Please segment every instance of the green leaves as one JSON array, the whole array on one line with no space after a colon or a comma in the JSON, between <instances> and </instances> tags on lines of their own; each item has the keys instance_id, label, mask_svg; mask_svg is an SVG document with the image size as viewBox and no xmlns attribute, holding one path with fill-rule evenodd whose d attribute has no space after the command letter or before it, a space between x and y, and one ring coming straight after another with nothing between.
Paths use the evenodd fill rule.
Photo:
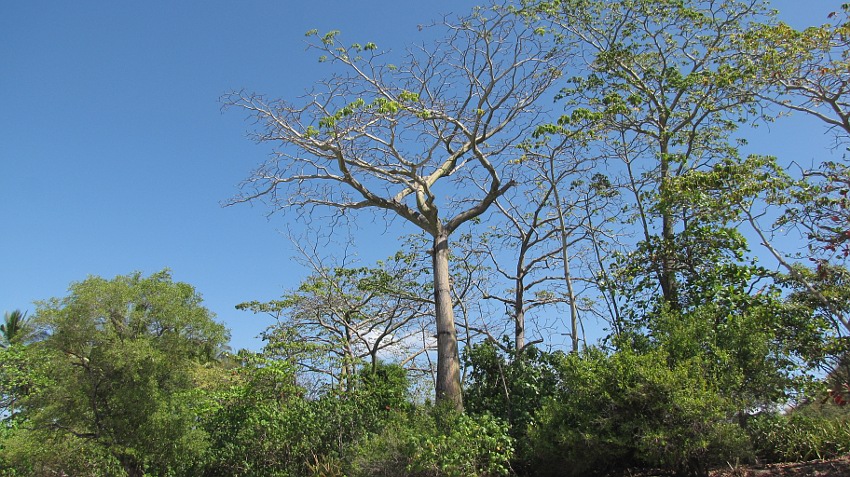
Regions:
<instances>
[{"instance_id":1,"label":"green leaves","mask_svg":"<svg viewBox=\"0 0 850 477\"><path fill-rule=\"evenodd\" d=\"M530 431L539 469L578 476L636 465L658 466L685 474L694 472L709 462L745 456L746 446L740 445L744 431L728 421L736 410L735 405L719 392L705 362L699 358L673 362L663 348L640 352L626 349L610 354L592 348L583 353L566 355L557 366L560 376L556 395L547 401L538 414L539 422Z\"/></svg>"},{"instance_id":2,"label":"green leaves","mask_svg":"<svg viewBox=\"0 0 850 477\"><path fill-rule=\"evenodd\" d=\"M329 46L334 44L336 36L339 35L340 31L336 30L332 30L328 32L322 37L322 43Z\"/></svg>"},{"instance_id":3,"label":"green leaves","mask_svg":"<svg viewBox=\"0 0 850 477\"><path fill-rule=\"evenodd\" d=\"M396 99L392 99L388 97L378 97L367 104L364 99L358 98L338 110L331 116L327 116L319 119L318 126L323 130L332 130L344 119L354 116L359 113L366 113L373 112L382 115L395 115L402 111L413 111L415 114L429 116L429 111L418 111L416 104L420 102L419 94L411 92L402 89L398 94ZM306 137L314 137L318 136L320 131L310 125L305 132Z\"/></svg>"},{"instance_id":4,"label":"green leaves","mask_svg":"<svg viewBox=\"0 0 850 477\"><path fill-rule=\"evenodd\" d=\"M148 471L161 476L194 466L205 449L204 435L195 427L191 401L186 392L192 388L191 372L198 363L211 361L219 355L227 339L225 328L212 320L211 313L200 305L201 298L190 285L173 282L168 270L146 277L138 273L107 280L96 276L71 285L69 296L39 303L33 320L48 333L42 340L21 349L25 375L16 376L5 373L4 391L12 398L10 409L26 417L29 429L50 438L40 440L61 455L65 445L93 450L95 456L89 464L97 469L101 458L120 463L126 473ZM57 472L71 469L60 462L50 464Z\"/></svg>"}]
</instances>

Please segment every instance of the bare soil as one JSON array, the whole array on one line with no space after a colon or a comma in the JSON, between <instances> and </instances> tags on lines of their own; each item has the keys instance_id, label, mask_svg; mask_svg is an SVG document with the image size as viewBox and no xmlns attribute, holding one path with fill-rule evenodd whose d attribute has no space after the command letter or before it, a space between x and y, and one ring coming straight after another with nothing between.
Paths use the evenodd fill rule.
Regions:
<instances>
[{"instance_id":1,"label":"bare soil","mask_svg":"<svg viewBox=\"0 0 850 477\"><path fill-rule=\"evenodd\" d=\"M766 465L729 466L725 468L715 469L709 472L710 477L850 477L850 454L845 456L824 460L820 460L798 463L772 464ZM671 473L646 470L639 471L631 470L616 474L619 477L670 477Z\"/></svg>"},{"instance_id":2,"label":"bare soil","mask_svg":"<svg viewBox=\"0 0 850 477\"><path fill-rule=\"evenodd\" d=\"M834 459L785 464L774 464L762 466L742 466L737 468L721 469L712 472L710 477L850 477L850 454Z\"/></svg>"}]
</instances>

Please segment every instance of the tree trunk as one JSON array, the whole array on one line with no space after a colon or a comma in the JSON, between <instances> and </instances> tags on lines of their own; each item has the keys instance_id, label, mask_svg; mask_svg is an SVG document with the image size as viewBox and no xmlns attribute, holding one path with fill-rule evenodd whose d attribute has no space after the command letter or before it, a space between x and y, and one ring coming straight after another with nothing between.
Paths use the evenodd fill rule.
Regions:
<instances>
[{"instance_id":1,"label":"tree trunk","mask_svg":"<svg viewBox=\"0 0 850 477\"><path fill-rule=\"evenodd\" d=\"M141 465L137 461L134 457L124 454L118 455L118 459L122 466L127 476L128 477L143 477L144 472Z\"/></svg>"},{"instance_id":2,"label":"tree trunk","mask_svg":"<svg viewBox=\"0 0 850 477\"><path fill-rule=\"evenodd\" d=\"M664 301L675 309L679 308L677 279L675 273L675 264L672 256L675 236L674 231L674 220L671 204L665 204L661 209L662 215L661 262L660 283ZM661 155L660 170L661 174L659 190L663 193L671 180L669 145L663 141L660 148Z\"/></svg>"},{"instance_id":3,"label":"tree trunk","mask_svg":"<svg viewBox=\"0 0 850 477\"><path fill-rule=\"evenodd\" d=\"M514 296L513 304L514 308L515 336L515 348L517 358L525 347L525 308L524 295L525 287L524 280L525 276L524 269L524 259L527 241L524 240L517 263Z\"/></svg>"},{"instance_id":4,"label":"tree trunk","mask_svg":"<svg viewBox=\"0 0 850 477\"><path fill-rule=\"evenodd\" d=\"M446 403L460 412L463 408L457 334L454 321L453 307L449 271L449 258L448 233L440 227L434 237L433 258L434 289L437 336L437 364L436 399L438 403Z\"/></svg>"},{"instance_id":5,"label":"tree trunk","mask_svg":"<svg viewBox=\"0 0 850 477\"><path fill-rule=\"evenodd\" d=\"M515 349L518 357L525 347L525 318L523 306L523 296L521 289L518 288L514 308L515 334ZM520 287L522 284L520 281Z\"/></svg>"},{"instance_id":6,"label":"tree trunk","mask_svg":"<svg viewBox=\"0 0 850 477\"><path fill-rule=\"evenodd\" d=\"M558 188L558 182L555 176L555 170L554 157L550 157L550 172L551 176L549 178L552 189L558 220L561 243L561 250L564 280L567 287L570 313L570 330L572 350L576 354L579 350L578 321L578 311L576 303L576 297L573 286L573 279L570 268L570 257L568 247L568 239L563 207Z\"/></svg>"}]
</instances>

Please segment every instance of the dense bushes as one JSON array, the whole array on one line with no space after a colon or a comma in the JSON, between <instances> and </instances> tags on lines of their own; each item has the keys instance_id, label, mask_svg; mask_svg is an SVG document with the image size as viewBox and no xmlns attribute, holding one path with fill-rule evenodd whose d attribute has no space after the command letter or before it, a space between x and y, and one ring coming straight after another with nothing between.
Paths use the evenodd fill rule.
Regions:
<instances>
[{"instance_id":1,"label":"dense bushes","mask_svg":"<svg viewBox=\"0 0 850 477\"><path fill-rule=\"evenodd\" d=\"M832 405L810 404L786 413L771 413L755 417L747 424L756 453L762 460L770 462L804 461L814 459L823 459L850 453L850 412L845 408Z\"/></svg>"},{"instance_id":2,"label":"dense bushes","mask_svg":"<svg viewBox=\"0 0 850 477\"><path fill-rule=\"evenodd\" d=\"M370 476L459 477L525 475L598 475L628 467L657 467L683 475L704 475L711 466L729 462L801 460L850 452L850 414L843 408L817 400L784 414L765 404L773 396L765 382L788 382L781 368L769 368L772 356L753 347L743 354L714 339L705 312L657 316L652 324L652 334L642 340L621 340L618 349L589 348L579 353L546 353L529 347L518 356L489 341L467 348L467 414L412 402L406 372L396 365L366 366L341 382L328 383L322 392L309 395L299 383L298 364L284 357L244 352L195 367L189 374L196 388L175 394L174 401L184 403L175 415L192 416L194 425L168 420L191 430L177 435L195 439L185 457L166 456L171 465L159 465L151 458L170 441L180 450L190 447L168 435L149 445L150 454L134 451L133 457L151 476ZM45 428L35 429L23 410L8 420L0 435L0 476L40 476L57 470L74 475L131 475L119 452L87 439ZM32 389L35 383L6 376L7 382ZM727 329L722 337L735 346L742 341ZM745 379L754 368L763 379Z\"/></svg>"},{"instance_id":3,"label":"dense bushes","mask_svg":"<svg viewBox=\"0 0 850 477\"><path fill-rule=\"evenodd\" d=\"M667 468L686 474L700 474L710 464L739 459L747 456L746 434L733 421L735 407L723 397L703 374L704 367L698 362L688 362L668 367L666 356L660 351L643 354L626 351L608 355L597 349L584 354L567 356L559 363L560 383L557 396L549 400L538 415L538 423L530 432L536 468L545 475L588 475L627 466L646 466Z\"/></svg>"},{"instance_id":4,"label":"dense bushes","mask_svg":"<svg viewBox=\"0 0 850 477\"><path fill-rule=\"evenodd\" d=\"M510 460L513 455L513 441L508 434L508 426L502 421L489 415L475 416L459 414L449 410L421 408L405 414L397 414L394 420L378 434L369 437L352 453L351 462L352 476L410 476L431 477L504 476L510 474Z\"/></svg>"},{"instance_id":5,"label":"dense bushes","mask_svg":"<svg viewBox=\"0 0 850 477\"><path fill-rule=\"evenodd\" d=\"M499 418L508 424L510 436L515 440L516 449L513 467L520 472L530 471L528 467L533 450L527 437L528 429L534 427L537 417L537 413L545 400L556 392L558 380L554 364L562 357L562 353L545 353L533 347L528 347L520 353L519 357L509 341L502 347L491 341L485 341L464 349L464 362L467 367L466 398L466 412L478 415L491 415Z\"/></svg>"},{"instance_id":6,"label":"dense bushes","mask_svg":"<svg viewBox=\"0 0 850 477\"><path fill-rule=\"evenodd\" d=\"M777 412L808 378L806 365L820 360L818 325L805 332L805 309L788 305L777 293L747 294L732 286L721 299L692 300L687 308L661 305L631 313L633 320L602 345L573 353L545 352L530 346L517 353L511 342L484 341L466 346L466 414L412 400L407 372L399 365L332 360L324 348L304 342L286 328L276 328L262 353L241 352L235 355L218 352L226 334L210 320L191 287L172 283L166 272L147 279L135 275L111 281L93 280L82 283L67 300L47 303L36 318L50 333L32 344L14 344L0 350L0 411L5 413L0 430L0 477L63 475L134 477L231 476L465 477L523 475L599 475L629 467L656 467L683 475L705 475L710 467L728 462L801 460L850 452L850 414L841 407L814 397L785 414ZM834 390L846 389L846 374L842 365L827 378ZM844 402L845 394L833 394L835 403ZM315 363L327 367L315 373Z\"/></svg>"},{"instance_id":7,"label":"dense bushes","mask_svg":"<svg viewBox=\"0 0 850 477\"><path fill-rule=\"evenodd\" d=\"M293 367L279 360L267 360L257 356L242 356L247 359L240 372L245 377L221 394L205 424L211 438L211 452L204 476L249 476L348 475L365 476L447 476L508 475L513 448L505 423L489 416L473 417L426 406L412 406L407 395L408 384L404 371L397 366L383 365L365 368L346 390L332 389L317 399L304 399L302 390L295 384Z\"/></svg>"},{"instance_id":8,"label":"dense bushes","mask_svg":"<svg viewBox=\"0 0 850 477\"><path fill-rule=\"evenodd\" d=\"M682 475L704 475L711 466L731 462L745 462L756 458L753 438L747 426L751 414L764 414L789 400L788 391L801 389L804 354L809 338L782 333L785 321L802 319L775 296L751 296L739 292L728 296L728 303L710 302L684 310L662 307L642 315L640 326L622 333L605 348L593 347L576 354L544 353L527 348L518 358L513 351L502 352L495 343L487 342L470 347L464 352L468 368L468 412L493 414L508 422L518 450L513 466L519 473L582 476L631 466L664 468Z\"/></svg>"},{"instance_id":9,"label":"dense bushes","mask_svg":"<svg viewBox=\"0 0 850 477\"><path fill-rule=\"evenodd\" d=\"M203 425L211 437L211 451L205 471L206 476L273 476L308 475L319 460L326 463L346 458L361 439L384 428L392 419L395 412L408 406L406 396L408 384L403 370L395 366L381 365L375 370L364 370L346 391L332 389L317 399L304 399L304 391L295 383L295 367L284 361L267 359L259 355L244 354L241 358L244 362L238 373L240 377L234 385L218 394Z\"/></svg>"}]
</instances>

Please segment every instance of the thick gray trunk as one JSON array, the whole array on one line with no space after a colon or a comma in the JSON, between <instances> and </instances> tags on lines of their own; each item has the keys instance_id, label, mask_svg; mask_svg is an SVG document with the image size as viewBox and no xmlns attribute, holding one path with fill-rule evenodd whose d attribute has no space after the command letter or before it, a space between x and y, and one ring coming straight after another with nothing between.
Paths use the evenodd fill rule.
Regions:
<instances>
[{"instance_id":1,"label":"thick gray trunk","mask_svg":"<svg viewBox=\"0 0 850 477\"><path fill-rule=\"evenodd\" d=\"M446 403L460 412L463 408L457 335L454 319L449 270L449 259L448 234L441 229L434 237L433 258L434 289L436 316L437 340L437 364L436 399L438 403Z\"/></svg>"}]
</instances>

